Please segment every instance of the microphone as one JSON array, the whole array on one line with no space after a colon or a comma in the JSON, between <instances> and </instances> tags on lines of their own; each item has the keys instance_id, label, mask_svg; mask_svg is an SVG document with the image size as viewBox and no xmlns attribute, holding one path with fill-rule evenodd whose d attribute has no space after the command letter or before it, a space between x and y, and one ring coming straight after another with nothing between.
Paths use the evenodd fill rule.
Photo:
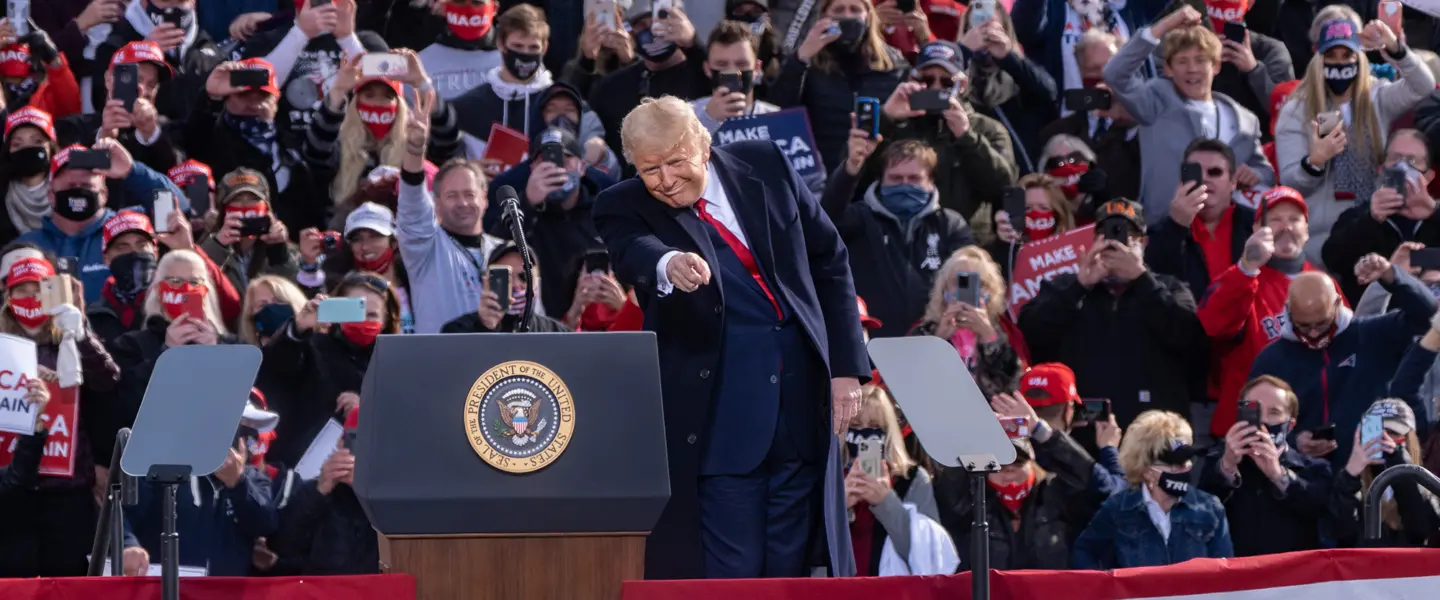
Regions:
<instances>
[{"instance_id":1,"label":"microphone","mask_svg":"<svg viewBox=\"0 0 1440 600\"><path fill-rule=\"evenodd\" d=\"M533 260L524 231L524 223L517 193L512 186L506 185L500 187L497 191L497 196L500 201L502 209L502 218L510 230L511 238L516 244L520 252L526 281L533 281ZM534 295L535 291L533 286L526 286L526 303L521 320L516 326L515 333L528 331L535 304Z\"/></svg>"},{"instance_id":2,"label":"microphone","mask_svg":"<svg viewBox=\"0 0 1440 600\"><path fill-rule=\"evenodd\" d=\"M513 186L506 185L500 187L497 191L497 196L501 204L502 210L502 218L513 230L516 225L522 222L521 217L521 210L517 193Z\"/></svg>"}]
</instances>

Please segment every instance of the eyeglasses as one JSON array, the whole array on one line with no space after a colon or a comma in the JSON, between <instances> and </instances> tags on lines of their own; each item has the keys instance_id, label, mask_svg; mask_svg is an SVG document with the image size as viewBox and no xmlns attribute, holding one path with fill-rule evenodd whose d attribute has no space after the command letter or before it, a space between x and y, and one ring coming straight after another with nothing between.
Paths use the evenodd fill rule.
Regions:
<instances>
[{"instance_id":1,"label":"eyeglasses","mask_svg":"<svg viewBox=\"0 0 1440 600\"><path fill-rule=\"evenodd\" d=\"M186 284L196 285L200 285L204 283L203 279L199 278L183 278L175 276L169 276L162 279L163 282L173 286L178 286Z\"/></svg>"},{"instance_id":2,"label":"eyeglasses","mask_svg":"<svg viewBox=\"0 0 1440 600\"><path fill-rule=\"evenodd\" d=\"M1386 158L1392 166L1402 162L1407 164L1419 171L1423 172L1429 169L1428 161L1424 157L1409 155L1393 155Z\"/></svg>"}]
</instances>

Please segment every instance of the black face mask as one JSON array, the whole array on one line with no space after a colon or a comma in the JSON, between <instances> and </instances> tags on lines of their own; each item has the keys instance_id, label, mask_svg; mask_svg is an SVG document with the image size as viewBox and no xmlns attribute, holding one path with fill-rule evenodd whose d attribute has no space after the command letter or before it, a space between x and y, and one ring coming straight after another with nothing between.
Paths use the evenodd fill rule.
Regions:
<instances>
[{"instance_id":1,"label":"black face mask","mask_svg":"<svg viewBox=\"0 0 1440 600\"><path fill-rule=\"evenodd\" d=\"M1290 428L1289 422L1279 424L1267 425L1264 426L1277 448L1285 448Z\"/></svg>"},{"instance_id":2,"label":"black face mask","mask_svg":"<svg viewBox=\"0 0 1440 600\"><path fill-rule=\"evenodd\" d=\"M832 43L842 50L851 51L857 48L864 36L866 31L866 21L859 19L841 19L837 21L837 26L839 30L839 37L835 39Z\"/></svg>"},{"instance_id":3,"label":"black face mask","mask_svg":"<svg viewBox=\"0 0 1440 600\"><path fill-rule=\"evenodd\" d=\"M1157 488L1162 492L1176 500L1183 498L1190 490L1190 472L1178 473L1161 472L1158 483Z\"/></svg>"},{"instance_id":4,"label":"black face mask","mask_svg":"<svg viewBox=\"0 0 1440 600\"><path fill-rule=\"evenodd\" d=\"M268 338L278 333L283 326L295 316L294 310L290 305L282 303L273 303L265 306L255 313L253 319L256 331L260 336Z\"/></svg>"},{"instance_id":5,"label":"black face mask","mask_svg":"<svg viewBox=\"0 0 1440 600\"><path fill-rule=\"evenodd\" d=\"M98 192L85 188L73 188L71 189L54 191L55 200L52 212L60 216L73 221L84 221L94 216L102 208Z\"/></svg>"},{"instance_id":6,"label":"black face mask","mask_svg":"<svg viewBox=\"0 0 1440 600\"><path fill-rule=\"evenodd\" d=\"M518 79L527 80L535 75L541 65L541 54L519 52L507 49L502 51L502 60L505 70Z\"/></svg>"},{"instance_id":7,"label":"black face mask","mask_svg":"<svg viewBox=\"0 0 1440 600\"><path fill-rule=\"evenodd\" d=\"M17 149L9 153L8 157L11 173L18 177L26 177L44 173L49 169L51 163L48 149L42 146L36 146Z\"/></svg>"},{"instance_id":8,"label":"black face mask","mask_svg":"<svg viewBox=\"0 0 1440 600\"><path fill-rule=\"evenodd\" d=\"M153 252L134 252L116 256L109 265L114 282L112 291L119 302L124 305L133 304L149 286L156 270L157 258Z\"/></svg>"},{"instance_id":9,"label":"black face mask","mask_svg":"<svg viewBox=\"0 0 1440 600\"><path fill-rule=\"evenodd\" d=\"M1359 66L1358 61L1342 64L1323 64L1323 72L1326 84L1331 93L1338 96L1346 93L1357 78Z\"/></svg>"},{"instance_id":10,"label":"black face mask","mask_svg":"<svg viewBox=\"0 0 1440 600\"><path fill-rule=\"evenodd\" d=\"M158 26L163 23L171 23L183 30L188 30L194 22L194 11L190 9L184 9L176 7L160 8L150 3L145 10L152 23Z\"/></svg>"}]
</instances>

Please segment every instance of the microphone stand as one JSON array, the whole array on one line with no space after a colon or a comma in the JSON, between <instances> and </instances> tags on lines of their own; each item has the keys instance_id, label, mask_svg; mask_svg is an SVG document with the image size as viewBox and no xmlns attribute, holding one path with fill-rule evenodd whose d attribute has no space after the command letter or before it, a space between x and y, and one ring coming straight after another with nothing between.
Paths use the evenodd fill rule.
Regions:
<instances>
[{"instance_id":1,"label":"microphone stand","mask_svg":"<svg viewBox=\"0 0 1440 600\"><path fill-rule=\"evenodd\" d=\"M519 248L522 259L524 278L527 285L525 295L526 302L521 321L515 325L514 333L529 332L535 304L534 296L533 259L524 231L518 199L511 198L505 200L503 216L509 227L513 239Z\"/></svg>"}]
</instances>

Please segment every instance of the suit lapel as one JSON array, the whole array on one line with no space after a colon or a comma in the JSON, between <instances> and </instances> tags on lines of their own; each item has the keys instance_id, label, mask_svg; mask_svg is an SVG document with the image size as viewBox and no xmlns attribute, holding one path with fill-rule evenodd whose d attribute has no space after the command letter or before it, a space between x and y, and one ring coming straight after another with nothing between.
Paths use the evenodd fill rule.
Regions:
<instances>
[{"instance_id":1,"label":"suit lapel","mask_svg":"<svg viewBox=\"0 0 1440 600\"><path fill-rule=\"evenodd\" d=\"M707 265L710 265L712 274L711 280L715 283L722 299L724 295L719 275L716 271L719 267L716 253L707 229L709 225L700 220L692 208L676 208L662 203L656 199L656 201L670 216L691 237Z\"/></svg>"},{"instance_id":2,"label":"suit lapel","mask_svg":"<svg viewBox=\"0 0 1440 600\"><path fill-rule=\"evenodd\" d=\"M733 212L741 226L750 250L763 274L768 276L768 281L778 281L774 268L773 246L771 242L769 213L770 200L767 186L759 179L751 176L749 167L731 159L719 149L712 151L712 160ZM752 190L757 190L762 193L756 198Z\"/></svg>"}]
</instances>

